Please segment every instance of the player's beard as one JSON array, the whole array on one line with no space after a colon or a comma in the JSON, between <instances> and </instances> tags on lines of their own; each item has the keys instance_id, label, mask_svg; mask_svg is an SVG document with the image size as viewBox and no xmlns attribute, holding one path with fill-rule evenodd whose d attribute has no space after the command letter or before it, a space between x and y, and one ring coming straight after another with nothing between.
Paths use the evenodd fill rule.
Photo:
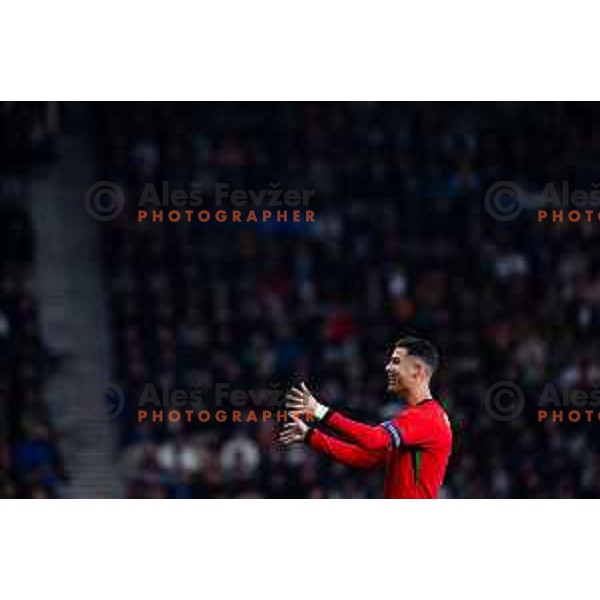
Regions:
<instances>
[{"instance_id":1,"label":"player's beard","mask_svg":"<svg viewBox=\"0 0 600 600\"><path fill-rule=\"evenodd\" d=\"M400 382L398 378L394 378L392 379L388 379L387 387L387 391L390 393L397 394L401 394L403 387Z\"/></svg>"},{"instance_id":2,"label":"player's beard","mask_svg":"<svg viewBox=\"0 0 600 600\"><path fill-rule=\"evenodd\" d=\"M391 394L393 394L397 396L401 396L405 389L405 387L397 376L392 379L388 379L387 391Z\"/></svg>"}]
</instances>

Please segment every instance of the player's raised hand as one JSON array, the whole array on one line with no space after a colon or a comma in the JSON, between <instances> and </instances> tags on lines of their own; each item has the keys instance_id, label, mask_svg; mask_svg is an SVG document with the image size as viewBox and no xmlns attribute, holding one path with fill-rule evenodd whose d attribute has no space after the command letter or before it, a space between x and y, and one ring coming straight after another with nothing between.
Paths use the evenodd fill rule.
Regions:
<instances>
[{"instance_id":1,"label":"player's raised hand","mask_svg":"<svg viewBox=\"0 0 600 600\"><path fill-rule=\"evenodd\" d=\"M279 437L279 440L283 445L288 446L297 443L303 442L309 429L307 425L294 414L292 414L293 422L285 425Z\"/></svg>"},{"instance_id":2,"label":"player's raised hand","mask_svg":"<svg viewBox=\"0 0 600 600\"><path fill-rule=\"evenodd\" d=\"M314 414L318 404L317 401L302 381L299 387L292 387L286 396L286 408L301 414Z\"/></svg>"}]
</instances>

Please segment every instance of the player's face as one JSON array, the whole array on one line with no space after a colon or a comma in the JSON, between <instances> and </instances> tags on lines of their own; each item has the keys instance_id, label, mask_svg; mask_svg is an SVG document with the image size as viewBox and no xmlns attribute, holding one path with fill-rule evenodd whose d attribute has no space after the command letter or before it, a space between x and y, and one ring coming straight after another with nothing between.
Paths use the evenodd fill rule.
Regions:
<instances>
[{"instance_id":1,"label":"player's face","mask_svg":"<svg viewBox=\"0 0 600 600\"><path fill-rule=\"evenodd\" d=\"M388 379L387 390L392 393L401 394L412 387L416 381L418 369L412 357L408 355L408 349L399 347L394 349L386 367L386 371Z\"/></svg>"}]
</instances>

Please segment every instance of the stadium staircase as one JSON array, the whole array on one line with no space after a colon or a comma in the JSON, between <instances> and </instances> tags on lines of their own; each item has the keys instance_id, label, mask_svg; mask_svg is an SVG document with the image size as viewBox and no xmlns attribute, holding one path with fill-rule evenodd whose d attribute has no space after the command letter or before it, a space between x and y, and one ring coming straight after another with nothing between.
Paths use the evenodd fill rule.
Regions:
<instances>
[{"instance_id":1,"label":"stadium staircase","mask_svg":"<svg viewBox=\"0 0 600 600\"><path fill-rule=\"evenodd\" d=\"M108 420L105 395L111 372L109 331L110 324L102 280L100 249L97 237L97 223L86 211L84 203L85 190L96 180L91 146L82 133L74 134L68 132L58 137L57 161L34 181L32 192L32 217L35 233L34 263L37 300L43 341L50 352L63 358L55 372L46 382L44 393L60 438L59 442L69 480L64 494L68 498L118 497L122 495L122 486L113 464L116 439L114 423ZM71 131L82 131L71 125Z\"/></svg>"}]
</instances>

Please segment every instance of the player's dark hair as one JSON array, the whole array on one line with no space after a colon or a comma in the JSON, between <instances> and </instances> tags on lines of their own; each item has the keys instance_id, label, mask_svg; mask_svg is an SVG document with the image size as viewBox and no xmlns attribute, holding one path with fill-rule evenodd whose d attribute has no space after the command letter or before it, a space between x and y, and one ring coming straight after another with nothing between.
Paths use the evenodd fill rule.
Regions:
<instances>
[{"instance_id":1,"label":"player's dark hair","mask_svg":"<svg viewBox=\"0 0 600 600\"><path fill-rule=\"evenodd\" d=\"M407 354L420 358L424 363L428 365L431 370L432 374L439 368L440 358L439 352L434 344L427 340L416 336L409 335L401 337L395 344L395 347L407 348Z\"/></svg>"}]
</instances>

